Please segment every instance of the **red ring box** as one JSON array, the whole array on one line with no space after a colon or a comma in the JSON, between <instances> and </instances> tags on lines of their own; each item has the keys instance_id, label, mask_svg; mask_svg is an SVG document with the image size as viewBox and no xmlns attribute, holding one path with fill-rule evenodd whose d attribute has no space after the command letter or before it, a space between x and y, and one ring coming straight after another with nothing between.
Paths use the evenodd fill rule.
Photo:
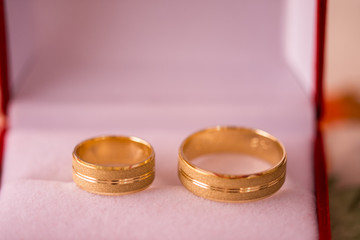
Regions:
<instances>
[{"instance_id":1,"label":"red ring box","mask_svg":"<svg viewBox=\"0 0 360 240\"><path fill-rule=\"evenodd\" d=\"M322 138L318 123L322 115L322 91L326 1L191 1L171 2L163 1L133 2L89 1L85 3L76 2L16 1L1 1L1 73L2 113L6 122L1 137L3 163L0 202L0 234L6 238L120 238L223 238L240 237L256 239L263 237L282 239L330 238L327 180ZM289 155L287 179L283 188L271 198L247 204L223 204L202 199L192 195L181 186L176 175L177 147L188 134L199 129L219 124L259 128L270 132L284 143ZM94 195L79 190L71 180L71 149L77 142L94 135L115 134L143 136L154 145L157 156L156 180L148 190L137 194L113 198Z\"/></svg>"}]
</instances>

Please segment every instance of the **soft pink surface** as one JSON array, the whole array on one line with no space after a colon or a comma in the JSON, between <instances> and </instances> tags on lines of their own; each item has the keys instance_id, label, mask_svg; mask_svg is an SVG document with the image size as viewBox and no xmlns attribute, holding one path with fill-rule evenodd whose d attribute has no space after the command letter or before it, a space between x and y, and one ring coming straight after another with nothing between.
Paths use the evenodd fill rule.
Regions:
<instances>
[{"instance_id":1,"label":"soft pink surface","mask_svg":"<svg viewBox=\"0 0 360 240\"><path fill-rule=\"evenodd\" d=\"M80 3L69 6L58 1L55 5L45 1L36 1L32 9L35 13L37 28L33 28L40 40L36 40L41 48L35 55L31 55L26 67L22 66L26 59L16 47L16 40L20 41L22 32L11 31L13 66L19 67L12 72L17 79L13 83L14 97L10 106L9 123L10 127L6 139L0 201L0 232L3 239L253 239L317 239L317 229L312 169L313 109L309 96L303 89L282 55L282 24L283 0L275 3L250 1L243 5L231 0L225 6L222 1L177 3L173 5L158 1L159 5L121 1L100 5L93 1L84 9ZM279 192L270 198L250 203L232 204L209 201L195 196L182 187L177 177L177 151L182 140L194 131L219 124L258 128L268 131L283 142L288 152L288 170L285 184ZM86 138L106 134L134 135L148 140L156 150L156 179L149 189L139 193L115 197L101 196L88 193L77 188L71 177L71 153L74 146ZM9 24L14 27L29 23L19 20ZM15 7L14 1L9 1L8 9ZM51 31L55 21L58 31ZM10 11L10 21L16 12Z\"/></svg>"},{"instance_id":2,"label":"soft pink surface","mask_svg":"<svg viewBox=\"0 0 360 240\"><path fill-rule=\"evenodd\" d=\"M99 238L114 239L125 237L131 239L149 239L166 238L181 239L215 238L228 239L238 238L255 239L265 237L272 239L315 239L317 235L316 217L313 190L311 150L312 142L312 130L311 105L302 91L291 79L290 75L281 76L279 69L279 78L284 80L286 91L279 90L275 98L286 98L289 91L295 97L286 102L270 101L257 96L259 103L248 105L242 101L235 105L228 99L246 95L247 90L239 87L239 95L223 95L224 103L202 103L203 99L193 98L193 104L167 101L162 103L124 103L120 102L88 103L77 101L56 101L62 94L55 94L50 98L47 94L34 96L18 95L11 105L10 128L6 140L6 148L0 196L0 231L4 238L85 239L95 239ZM270 132L279 138L285 145L289 156L287 178L283 188L273 197L252 203L238 204L228 204L209 201L195 196L182 187L177 177L177 151L182 140L192 132L219 123L261 128ZM71 153L74 146L83 139L105 134L135 135L148 140L156 150L156 179L150 188L140 193L116 197L97 196L78 189L71 180ZM121 82L114 82L107 86L120 89ZM98 88L93 85L83 92L95 92ZM232 82L231 90L237 86L238 82ZM191 87L199 89L199 85L195 83ZM70 86L63 84L64 92ZM216 91L210 88L206 91Z\"/></svg>"},{"instance_id":3,"label":"soft pink surface","mask_svg":"<svg viewBox=\"0 0 360 240\"><path fill-rule=\"evenodd\" d=\"M3 182L0 195L0 230L3 239L96 239L100 238L105 239L160 239L196 239L200 238L217 239L232 239L236 237L242 239L258 239L264 237L271 239L315 239L317 230L314 202L314 196L311 190L311 174L309 147L309 140L283 139L289 152L288 176L285 184L279 192L270 198L251 203L231 204L210 201L195 196L182 187L177 178L177 148L185 133L173 131L142 131L141 135L152 143L157 153L156 164L156 179L149 189L139 193L118 197L98 196L79 189L71 180L71 150L78 141L103 131L91 130L82 132L70 130L59 131L49 130L11 130L8 135Z\"/></svg>"}]
</instances>

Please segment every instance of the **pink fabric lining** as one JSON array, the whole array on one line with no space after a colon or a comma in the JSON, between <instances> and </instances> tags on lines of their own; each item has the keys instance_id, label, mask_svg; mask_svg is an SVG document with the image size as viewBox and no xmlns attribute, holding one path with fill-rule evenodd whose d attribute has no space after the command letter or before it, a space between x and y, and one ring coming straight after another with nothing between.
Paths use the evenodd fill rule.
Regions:
<instances>
[{"instance_id":1,"label":"pink fabric lining","mask_svg":"<svg viewBox=\"0 0 360 240\"><path fill-rule=\"evenodd\" d=\"M102 34L96 35L86 27L89 23L75 17L81 6L72 10L65 4L47 6L45 1L41 1L40 8L34 8L39 16L36 36L44 37L39 42L40 49L28 71L21 71L21 52L16 52L16 45L12 47L13 61L21 73L13 85L15 94L9 109L9 129L6 141L0 201L0 233L4 239L96 239L100 238L113 239L185 239L232 239L236 238L253 239L316 239L317 231L312 162L313 126L313 106L308 95L298 82L281 53L281 14L283 3L263 5L254 3L246 5L245 9L233 2L228 12L229 6L217 9L216 5L207 5L203 14L198 14L204 6L199 3L189 10L183 9L167 16L183 28L166 32L166 22L162 22L163 9L151 4L146 8L126 1L122 7L129 10L117 15L117 9L107 5L96 13L111 13L101 24L93 27ZM236 125L264 129L284 142L289 157L286 183L280 191L270 198L251 203L233 204L213 202L195 196L182 187L177 177L177 151L182 140L195 130L217 125ZM76 143L87 138L105 134L135 135L147 140L154 146L156 153L156 179L149 189L139 193L115 197L99 196L80 190L71 180L71 152ZM46 15L44 10L54 10L57 5L76 22L68 26L61 15ZM107 29L107 24L118 18L128 19L119 28ZM209 28L207 18L222 28ZM87 10L88 18L97 5L93 3ZM55 22L60 31L49 31ZM197 25L192 24L199 16L204 18ZM182 26L183 12L189 13ZM194 38L187 42L188 33L193 33ZM132 13L144 13L137 19ZM97 25L96 17L88 20ZM226 32L224 23L231 23ZM136 27L145 27L136 33ZM152 15L153 10L162 13ZM213 45L219 47L212 52ZM224 31L232 36L222 35ZM12 32L10 39L17 35Z\"/></svg>"}]
</instances>

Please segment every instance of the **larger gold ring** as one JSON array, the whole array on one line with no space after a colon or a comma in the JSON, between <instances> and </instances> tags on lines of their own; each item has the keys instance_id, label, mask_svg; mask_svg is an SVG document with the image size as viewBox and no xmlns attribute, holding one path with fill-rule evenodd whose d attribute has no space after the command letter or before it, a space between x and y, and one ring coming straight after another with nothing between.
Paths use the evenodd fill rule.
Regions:
<instances>
[{"instance_id":1,"label":"larger gold ring","mask_svg":"<svg viewBox=\"0 0 360 240\"><path fill-rule=\"evenodd\" d=\"M275 138L264 131L237 127L215 127L196 132L183 141L179 151L178 175L183 185L190 191L198 196L217 201L234 202L242 202L260 199L270 196L280 189L285 180L287 159L285 150L282 144ZM214 153L236 153L248 155L262 159L268 162L273 166L269 169L264 171L251 174L241 175L233 175L211 172L200 168L194 164L193 160L198 157Z\"/></svg>"},{"instance_id":2,"label":"larger gold ring","mask_svg":"<svg viewBox=\"0 0 360 240\"><path fill-rule=\"evenodd\" d=\"M76 146L73 152L73 180L79 187L89 192L108 195L120 195L139 191L145 189L153 182L154 176L155 155L153 149L149 143L137 137L108 136L93 138L82 142Z\"/></svg>"}]
</instances>

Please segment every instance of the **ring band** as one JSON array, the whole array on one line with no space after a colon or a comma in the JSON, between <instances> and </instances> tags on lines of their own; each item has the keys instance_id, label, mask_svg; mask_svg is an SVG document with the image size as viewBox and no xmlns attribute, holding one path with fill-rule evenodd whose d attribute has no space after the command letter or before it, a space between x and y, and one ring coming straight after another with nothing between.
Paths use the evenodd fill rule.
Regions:
<instances>
[{"instance_id":1,"label":"ring band","mask_svg":"<svg viewBox=\"0 0 360 240\"><path fill-rule=\"evenodd\" d=\"M280 189L285 180L287 159L285 149L281 143L275 138L264 131L237 127L219 127L210 128L194 133L184 140L180 148L179 153L178 175L181 182L187 189L198 196L212 200L230 202L244 202L261 199L270 196ZM215 153L232 153L248 155L259 158L271 164L271 168L262 172L252 173L254 174L238 175L222 174L209 171L200 168L193 163L193 160L201 156Z\"/></svg>"},{"instance_id":2,"label":"ring band","mask_svg":"<svg viewBox=\"0 0 360 240\"><path fill-rule=\"evenodd\" d=\"M86 140L80 143L74 148L73 155L73 181L81 188L92 193L108 195L120 195L140 191L148 187L153 182L154 178L155 154L151 145L142 139L135 137L111 136L104 136Z\"/></svg>"}]
</instances>

